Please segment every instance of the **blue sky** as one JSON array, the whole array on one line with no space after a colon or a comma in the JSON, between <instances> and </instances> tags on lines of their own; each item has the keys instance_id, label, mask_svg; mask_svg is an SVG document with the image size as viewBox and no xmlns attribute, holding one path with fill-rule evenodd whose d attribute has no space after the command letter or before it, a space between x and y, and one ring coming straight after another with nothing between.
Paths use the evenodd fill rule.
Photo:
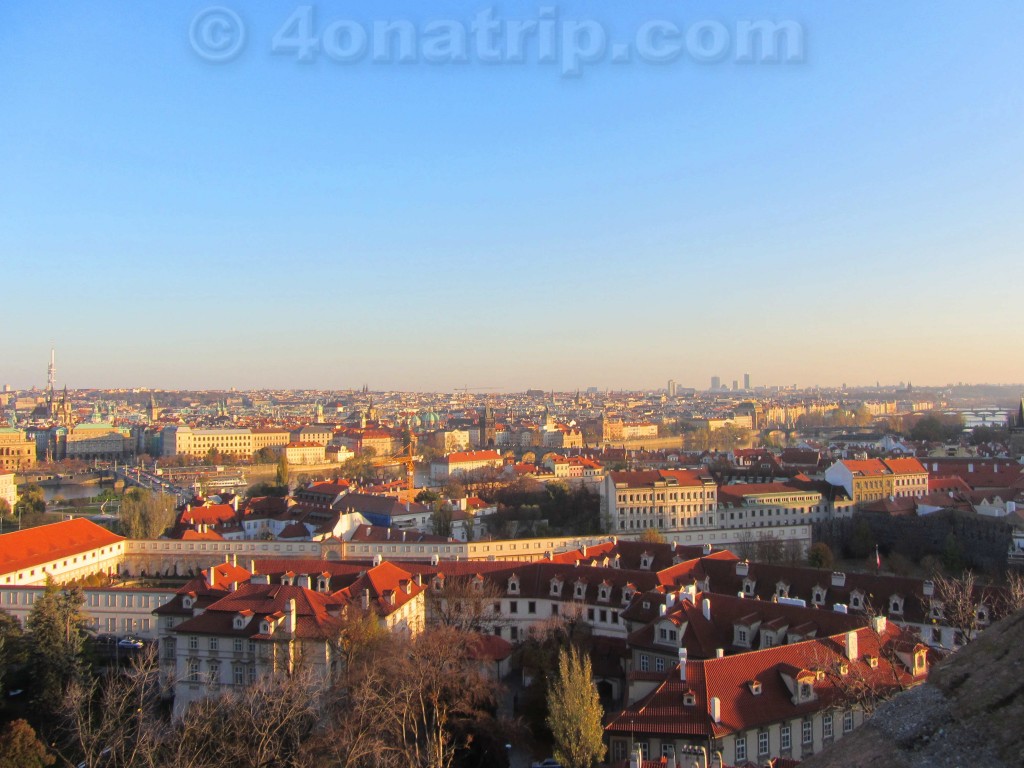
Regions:
<instances>
[{"instance_id":1,"label":"blue sky","mask_svg":"<svg viewBox=\"0 0 1024 768\"><path fill-rule=\"evenodd\" d=\"M613 40L629 40L645 21L670 20L684 30L710 20L732 31L741 20L797 21L805 34L804 61L788 63L698 63L685 55L671 64L594 62L572 78L530 56L525 63L338 63L321 52L305 63L271 46L297 5L224 2L246 25L246 42L236 59L215 65L195 54L188 31L208 2L34 2L0 3L0 245L7 323L0 354L0 381L16 386L43 385L49 345L57 345L59 378L73 386L446 388L466 385L518 388L655 387L671 377L690 387L752 374L756 383L1024 381L1019 345L1024 183L1024 72L1019 59L1024 6L1017 2L831 2L503 3L493 6L500 19L535 19L542 6L556 7L558 20L594 19ZM333 22L407 18L418 28L445 18L468 24L487 2L381 2L315 3L313 31L321 40Z\"/></svg>"}]
</instances>

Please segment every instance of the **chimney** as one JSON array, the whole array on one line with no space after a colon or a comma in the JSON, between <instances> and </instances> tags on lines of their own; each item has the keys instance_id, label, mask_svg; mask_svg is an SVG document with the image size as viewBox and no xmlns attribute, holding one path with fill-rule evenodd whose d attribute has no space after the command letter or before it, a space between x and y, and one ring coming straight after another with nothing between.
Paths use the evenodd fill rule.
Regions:
<instances>
[{"instance_id":1,"label":"chimney","mask_svg":"<svg viewBox=\"0 0 1024 768\"><path fill-rule=\"evenodd\" d=\"M422 574L418 573L416 573L414 577L414 580L417 586L422 586Z\"/></svg>"},{"instance_id":2,"label":"chimney","mask_svg":"<svg viewBox=\"0 0 1024 768\"><path fill-rule=\"evenodd\" d=\"M749 562L744 560L742 561L737 561L736 566L736 575L742 577L747 577L749 570Z\"/></svg>"},{"instance_id":3,"label":"chimney","mask_svg":"<svg viewBox=\"0 0 1024 768\"><path fill-rule=\"evenodd\" d=\"M685 647L681 647L678 651L679 664L680 670L680 679L683 683L687 681L687 673L686 666L688 658L688 652Z\"/></svg>"},{"instance_id":4,"label":"chimney","mask_svg":"<svg viewBox=\"0 0 1024 768\"><path fill-rule=\"evenodd\" d=\"M296 602L294 598L288 600L288 611L286 615L285 631L289 633L294 633L296 629Z\"/></svg>"},{"instance_id":5,"label":"chimney","mask_svg":"<svg viewBox=\"0 0 1024 768\"><path fill-rule=\"evenodd\" d=\"M364 610L369 608L370 602L370 592L368 588L363 589L362 602L362 606Z\"/></svg>"},{"instance_id":6,"label":"chimney","mask_svg":"<svg viewBox=\"0 0 1024 768\"><path fill-rule=\"evenodd\" d=\"M884 616L876 616L871 618L871 626L873 631L878 634L883 634L887 628L887 618Z\"/></svg>"},{"instance_id":7,"label":"chimney","mask_svg":"<svg viewBox=\"0 0 1024 768\"><path fill-rule=\"evenodd\" d=\"M216 574L215 567L211 566L208 570L208 583L211 588L215 587L216 583Z\"/></svg>"},{"instance_id":8,"label":"chimney","mask_svg":"<svg viewBox=\"0 0 1024 768\"><path fill-rule=\"evenodd\" d=\"M704 598L702 601L702 612L705 620L710 621L711 619L711 602L709 598Z\"/></svg>"},{"instance_id":9,"label":"chimney","mask_svg":"<svg viewBox=\"0 0 1024 768\"><path fill-rule=\"evenodd\" d=\"M710 555L712 550L712 545L709 543L705 543L703 546L702 551L705 556Z\"/></svg>"},{"instance_id":10,"label":"chimney","mask_svg":"<svg viewBox=\"0 0 1024 768\"><path fill-rule=\"evenodd\" d=\"M724 649L722 648L716 648L716 653L715 658L724 658Z\"/></svg>"},{"instance_id":11,"label":"chimney","mask_svg":"<svg viewBox=\"0 0 1024 768\"><path fill-rule=\"evenodd\" d=\"M390 541L391 537L391 529L390 527L386 529L386 540Z\"/></svg>"},{"instance_id":12,"label":"chimney","mask_svg":"<svg viewBox=\"0 0 1024 768\"><path fill-rule=\"evenodd\" d=\"M719 697L712 697L710 701L710 715L713 721L717 724L721 722L721 705Z\"/></svg>"},{"instance_id":13,"label":"chimney","mask_svg":"<svg viewBox=\"0 0 1024 768\"><path fill-rule=\"evenodd\" d=\"M232 581L230 587L230 591L234 592L237 591L238 584L237 579L236 581Z\"/></svg>"},{"instance_id":14,"label":"chimney","mask_svg":"<svg viewBox=\"0 0 1024 768\"><path fill-rule=\"evenodd\" d=\"M845 584L845 573L841 572L833 572L831 575L831 585L834 587L843 587Z\"/></svg>"},{"instance_id":15,"label":"chimney","mask_svg":"<svg viewBox=\"0 0 1024 768\"><path fill-rule=\"evenodd\" d=\"M585 544L581 546L581 552L583 557L586 557L588 549L586 545Z\"/></svg>"},{"instance_id":16,"label":"chimney","mask_svg":"<svg viewBox=\"0 0 1024 768\"><path fill-rule=\"evenodd\" d=\"M402 542L405 542L406 540L407 535L407 531L403 530L402 533Z\"/></svg>"},{"instance_id":17,"label":"chimney","mask_svg":"<svg viewBox=\"0 0 1024 768\"><path fill-rule=\"evenodd\" d=\"M236 553L232 553L231 558L231 565L237 567L237 555Z\"/></svg>"},{"instance_id":18,"label":"chimney","mask_svg":"<svg viewBox=\"0 0 1024 768\"><path fill-rule=\"evenodd\" d=\"M846 633L845 640L845 656L851 661L856 661L858 657L858 637L856 631L850 631Z\"/></svg>"},{"instance_id":19,"label":"chimney","mask_svg":"<svg viewBox=\"0 0 1024 768\"><path fill-rule=\"evenodd\" d=\"M297 582L297 586L307 589L311 589L311 577L307 574L302 574L298 576Z\"/></svg>"},{"instance_id":20,"label":"chimney","mask_svg":"<svg viewBox=\"0 0 1024 768\"><path fill-rule=\"evenodd\" d=\"M667 612L667 607L664 603L659 606L659 615L661 616L665 616Z\"/></svg>"},{"instance_id":21,"label":"chimney","mask_svg":"<svg viewBox=\"0 0 1024 768\"><path fill-rule=\"evenodd\" d=\"M249 563L249 570L251 575L255 576L257 573L255 560L250 558Z\"/></svg>"},{"instance_id":22,"label":"chimney","mask_svg":"<svg viewBox=\"0 0 1024 768\"><path fill-rule=\"evenodd\" d=\"M675 602L676 595L672 592L668 592L665 596L665 604L668 609L674 606Z\"/></svg>"},{"instance_id":23,"label":"chimney","mask_svg":"<svg viewBox=\"0 0 1024 768\"><path fill-rule=\"evenodd\" d=\"M372 562L374 567L378 566L382 564L383 559L381 554L375 554Z\"/></svg>"}]
</instances>

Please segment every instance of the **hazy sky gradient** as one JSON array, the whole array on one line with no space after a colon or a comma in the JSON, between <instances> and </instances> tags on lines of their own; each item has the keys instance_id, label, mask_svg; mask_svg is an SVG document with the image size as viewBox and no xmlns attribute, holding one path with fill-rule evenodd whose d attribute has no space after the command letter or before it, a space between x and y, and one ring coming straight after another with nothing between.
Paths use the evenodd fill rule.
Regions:
<instances>
[{"instance_id":1,"label":"hazy sky gradient","mask_svg":"<svg viewBox=\"0 0 1024 768\"><path fill-rule=\"evenodd\" d=\"M0 250L5 301L0 383L43 386L49 345L57 344L59 380L75 386L400 388L655 387L672 377L682 386L707 387L710 375L769 383L1024 381L1020 343L1024 229L1024 68L1020 63L1024 5L1019 2L555 2L561 18L594 17L622 38L645 21L795 19L806 30L806 61L796 65L597 63L573 79L539 63L436 65L303 63L270 52L272 36L296 6L222 0L245 20L249 40L237 61L206 64L189 47L188 27L207 2L20 2L0 3ZM343 18L469 19L488 3L406 1L317 3L318 28ZM504 2L500 16L533 19L542 3Z\"/></svg>"}]
</instances>

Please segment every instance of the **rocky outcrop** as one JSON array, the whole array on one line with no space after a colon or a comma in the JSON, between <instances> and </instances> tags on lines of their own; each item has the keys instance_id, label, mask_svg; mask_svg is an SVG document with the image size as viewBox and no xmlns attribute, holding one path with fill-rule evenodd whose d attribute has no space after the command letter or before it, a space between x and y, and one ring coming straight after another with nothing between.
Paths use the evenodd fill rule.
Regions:
<instances>
[{"instance_id":1,"label":"rocky outcrop","mask_svg":"<svg viewBox=\"0 0 1024 768\"><path fill-rule=\"evenodd\" d=\"M1019 768L1024 762L1024 610L990 627L973 642L934 668L925 684L895 697L881 706L864 726L826 750L801 763L806 768L945 768L983 766L987 768Z\"/></svg>"}]
</instances>

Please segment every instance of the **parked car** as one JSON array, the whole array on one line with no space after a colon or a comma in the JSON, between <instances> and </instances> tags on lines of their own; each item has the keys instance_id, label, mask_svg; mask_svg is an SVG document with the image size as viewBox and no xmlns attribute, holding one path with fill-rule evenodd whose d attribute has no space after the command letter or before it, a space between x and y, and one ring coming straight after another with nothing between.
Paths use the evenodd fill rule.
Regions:
<instances>
[{"instance_id":1,"label":"parked car","mask_svg":"<svg viewBox=\"0 0 1024 768\"><path fill-rule=\"evenodd\" d=\"M141 640L132 636L126 636L118 641L118 647L125 649L140 649L144 647L144 642Z\"/></svg>"},{"instance_id":2,"label":"parked car","mask_svg":"<svg viewBox=\"0 0 1024 768\"><path fill-rule=\"evenodd\" d=\"M562 768L560 763L552 757L548 757L541 761L535 762L532 764L532 768Z\"/></svg>"}]
</instances>

